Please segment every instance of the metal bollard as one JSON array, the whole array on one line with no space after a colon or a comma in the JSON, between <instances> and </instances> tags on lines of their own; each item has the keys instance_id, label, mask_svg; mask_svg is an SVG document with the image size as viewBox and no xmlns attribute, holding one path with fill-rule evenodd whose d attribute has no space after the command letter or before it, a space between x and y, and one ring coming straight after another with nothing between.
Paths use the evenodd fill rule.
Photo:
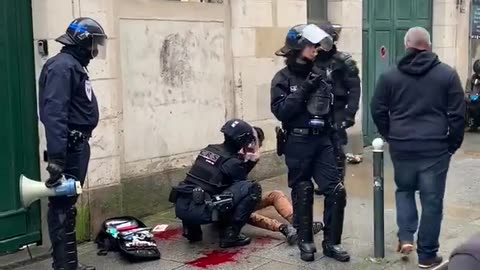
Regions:
<instances>
[{"instance_id":1,"label":"metal bollard","mask_svg":"<svg viewBox=\"0 0 480 270\"><path fill-rule=\"evenodd\" d=\"M384 233L384 148L384 142L381 138L377 138L372 141L373 151L373 165L374 187L374 259L383 259L385 256Z\"/></svg>"}]
</instances>

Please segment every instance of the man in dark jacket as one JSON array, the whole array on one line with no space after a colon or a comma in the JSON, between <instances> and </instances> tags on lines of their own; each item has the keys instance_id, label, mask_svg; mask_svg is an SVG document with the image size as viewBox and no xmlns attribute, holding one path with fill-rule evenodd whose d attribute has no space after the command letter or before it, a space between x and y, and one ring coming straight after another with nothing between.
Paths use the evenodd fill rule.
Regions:
<instances>
[{"instance_id":1,"label":"man in dark jacket","mask_svg":"<svg viewBox=\"0 0 480 270\"><path fill-rule=\"evenodd\" d=\"M378 80L375 92L371 102L372 116L380 134L386 139L389 144L395 172L397 217L399 245L397 250L407 256L414 248L414 235L418 229L418 247L419 267L428 268L438 265L443 260L437 253L439 246L438 240L440 232L446 178L451 156L461 145L463 140L465 109L462 87L458 75L454 69L440 61L437 55L431 52L430 35L426 29L419 27L409 29L405 37L406 54L399 62L397 66L383 73ZM418 227L418 217L415 199L415 190L420 190L420 197L422 208L420 227Z\"/></svg>"}]
</instances>

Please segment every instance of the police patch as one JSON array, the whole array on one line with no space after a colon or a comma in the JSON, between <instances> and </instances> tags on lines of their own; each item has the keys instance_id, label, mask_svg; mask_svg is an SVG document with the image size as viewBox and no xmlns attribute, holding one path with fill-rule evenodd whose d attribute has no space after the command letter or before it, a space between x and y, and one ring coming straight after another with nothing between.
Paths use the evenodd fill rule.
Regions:
<instances>
[{"instance_id":1,"label":"police patch","mask_svg":"<svg viewBox=\"0 0 480 270\"><path fill-rule=\"evenodd\" d=\"M90 102L91 100L92 102L92 95L93 89L90 81L88 80L86 80L85 83L85 91L86 95Z\"/></svg>"},{"instance_id":2,"label":"police patch","mask_svg":"<svg viewBox=\"0 0 480 270\"><path fill-rule=\"evenodd\" d=\"M293 85L295 86L290 86L290 91L293 92L297 91L297 85Z\"/></svg>"},{"instance_id":3,"label":"police patch","mask_svg":"<svg viewBox=\"0 0 480 270\"><path fill-rule=\"evenodd\" d=\"M200 156L204 158L206 162L207 162L213 165L219 160L220 156L220 155L217 154L207 150L202 150L199 155Z\"/></svg>"}]
</instances>

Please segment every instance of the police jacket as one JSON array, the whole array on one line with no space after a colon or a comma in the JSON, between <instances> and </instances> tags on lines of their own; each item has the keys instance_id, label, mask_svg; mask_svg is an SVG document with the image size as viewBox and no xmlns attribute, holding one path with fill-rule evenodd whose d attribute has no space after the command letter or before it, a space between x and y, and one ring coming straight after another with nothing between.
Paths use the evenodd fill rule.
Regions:
<instances>
[{"instance_id":1,"label":"police jacket","mask_svg":"<svg viewBox=\"0 0 480 270\"><path fill-rule=\"evenodd\" d=\"M75 130L79 131L89 136L98 123L99 117L98 104L87 73L75 54L75 53L65 47L61 52L47 61L42 69L39 80L39 113L41 122L44 124L47 142L47 150L49 159L64 160L66 157L68 138L70 131Z\"/></svg>"},{"instance_id":2,"label":"police jacket","mask_svg":"<svg viewBox=\"0 0 480 270\"><path fill-rule=\"evenodd\" d=\"M359 71L355 62L350 54L343 52L337 51L335 46L330 52L325 52L317 56L315 63L317 67L326 70L328 80L332 85L335 97L334 102L335 111L345 111L346 116L353 119L359 107L359 101L361 93L361 82L359 76Z\"/></svg>"},{"instance_id":3,"label":"police jacket","mask_svg":"<svg viewBox=\"0 0 480 270\"><path fill-rule=\"evenodd\" d=\"M240 158L237 152L229 151L225 145L221 144L209 145L205 148L201 150L192 167L187 174L187 176L183 183L179 184L179 190L188 193L196 186L200 187L205 191L211 195L219 194L234 183L234 182L247 180L247 176L249 171L244 160Z\"/></svg>"},{"instance_id":4,"label":"police jacket","mask_svg":"<svg viewBox=\"0 0 480 270\"><path fill-rule=\"evenodd\" d=\"M282 122L283 127L288 130L295 128L308 128L311 116L306 107L309 96L304 89L302 85L307 78L312 68L301 69L292 65L288 65L276 73L271 83L271 110L277 119Z\"/></svg>"}]
</instances>

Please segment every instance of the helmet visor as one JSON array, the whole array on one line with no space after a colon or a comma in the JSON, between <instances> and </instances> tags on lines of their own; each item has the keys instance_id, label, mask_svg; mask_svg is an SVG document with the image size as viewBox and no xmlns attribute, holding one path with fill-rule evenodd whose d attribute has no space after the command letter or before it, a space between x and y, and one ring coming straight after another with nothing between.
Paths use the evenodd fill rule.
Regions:
<instances>
[{"instance_id":1,"label":"helmet visor","mask_svg":"<svg viewBox=\"0 0 480 270\"><path fill-rule=\"evenodd\" d=\"M302 37L309 41L311 43L317 46L321 49L326 51L330 51L332 49L333 45L333 38L324 31L317 26L313 24L309 24L303 29L302 33Z\"/></svg>"},{"instance_id":2,"label":"helmet visor","mask_svg":"<svg viewBox=\"0 0 480 270\"><path fill-rule=\"evenodd\" d=\"M106 53L107 37L104 35L93 35L92 41L91 52L92 58L102 59L106 59Z\"/></svg>"}]
</instances>

